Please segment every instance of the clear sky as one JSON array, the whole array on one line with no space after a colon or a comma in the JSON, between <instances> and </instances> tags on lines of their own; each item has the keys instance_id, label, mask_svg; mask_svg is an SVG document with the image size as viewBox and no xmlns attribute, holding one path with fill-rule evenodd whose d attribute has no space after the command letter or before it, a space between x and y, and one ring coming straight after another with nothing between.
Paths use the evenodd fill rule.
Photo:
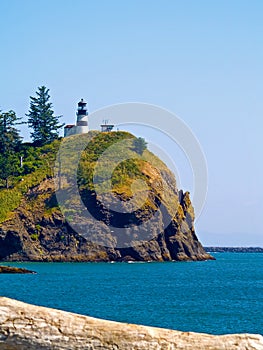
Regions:
<instances>
[{"instance_id":1,"label":"clear sky","mask_svg":"<svg viewBox=\"0 0 263 350\"><path fill-rule=\"evenodd\" d=\"M170 1L130 0L125 1L53 0L40 1L30 0L0 0L1 19L0 24L0 109L6 111L13 108L19 116L24 116L29 106L29 96L34 94L38 86L45 85L50 89L55 113L63 116L63 122L70 123L74 122L76 105L80 97L88 99L90 111L121 102L137 102L151 103L168 109L184 120L199 140L206 156L209 176L208 195L204 211L196 223L198 236L205 245L263 245L263 166L262 161L263 139L263 4L261 0ZM182 181L182 187L191 189L192 185L186 176ZM28 134L22 131L26 139ZM173 155L176 162L176 150Z\"/></svg>"}]
</instances>

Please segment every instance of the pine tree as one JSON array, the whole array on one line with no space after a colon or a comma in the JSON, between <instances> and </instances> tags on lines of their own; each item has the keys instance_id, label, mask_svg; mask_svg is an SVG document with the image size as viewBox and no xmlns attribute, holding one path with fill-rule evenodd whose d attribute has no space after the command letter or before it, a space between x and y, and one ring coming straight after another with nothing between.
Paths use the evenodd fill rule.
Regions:
<instances>
[{"instance_id":1,"label":"pine tree","mask_svg":"<svg viewBox=\"0 0 263 350\"><path fill-rule=\"evenodd\" d=\"M0 110L0 178L6 182L6 188L10 187L9 186L8 180L10 176L18 174L19 170L19 154L18 152L20 148L22 139L19 134L19 130L15 126L22 123L19 123L20 118L17 117L15 112L11 111L3 113L2 114Z\"/></svg>"},{"instance_id":2,"label":"pine tree","mask_svg":"<svg viewBox=\"0 0 263 350\"><path fill-rule=\"evenodd\" d=\"M133 142L134 151L140 155L142 155L145 149L147 149L147 143L144 138L138 137L140 138L135 138Z\"/></svg>"},{"instance_id":3,"label":"pine tree","mask_svg":"<svg viewBox=\"0 0 263 350\"><path fill-rule=\"evenodd\" d=\"M50 100L49 90L45 86L41 86L36 93L37 97L30 97L30 109L28 115L28 126L34 130L30 133L34 143L38 145L43 145L49 143L58 138L59 134L59 129L62 128L63 124L60 124L59 121L60 116L55 116L52 107L52 103L48 101Z\"/></svg>"},{"instance_id":4,"label":"pine tree","mask_svg":"<svg viewBox=\"0 0 263 350\"><path fill-rule=\"evenodd\" d=\"M19 130L15 126L22 123L18 122L22 119L17 117L15 112L11 110L12 111L2 113L0 112L0 152L3 156L6 153L12 153L18 150L19 147L22 139L19 134Z\"/></svg>"}]
</instances>

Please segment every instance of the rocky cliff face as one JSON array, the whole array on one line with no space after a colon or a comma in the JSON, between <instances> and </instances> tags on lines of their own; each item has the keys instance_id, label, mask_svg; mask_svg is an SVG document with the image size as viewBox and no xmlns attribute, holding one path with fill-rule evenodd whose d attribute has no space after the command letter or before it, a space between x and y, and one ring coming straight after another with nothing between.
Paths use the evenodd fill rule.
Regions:
<instances>
[{"instance_id":1,"label":"rocky cliff face","mask_svg":"<svg viewBox=\"0 0 263 350\"><path fill-rule=\"evenodd\" d=\"M100 349L111 350L115 349L128 350L176 350L185 350L189 349L200 350L263 350L263 338L261 335L245 334L236 334L219 336L170 330L102 320L61 311L27 304L10 299L4 298L0 298L0 350L31 350L36 349L40 350L85 349Z\"/></svg>"},{"instance_id":2,"label":"rocky cliff face","mask_svg":"<svg viewBox=\"0 0 263 350\"><path fill-rule=\"evenodd\" d=\"M12 218L1 224L0 229L0 259L7 261L111 261L125 261L132 260L139 261L200 260L211 259L210 255L205 252L195 233L193 226L192 209L188 193L181 193L182 212L175 217L164 231L155 237L141 241L132 246L118 248L114 248L114 244L109 245L117 239L113 236L103 218L102 209L93 204L92 210L97 218L84 223L90 238L93 234L97 240L99 236L107 237L108 246L97 244L74 231L65 220L59 208L50 206L55 202L54 191L54 184L52 179L47 179L37 187L29 191L18 208L13 214ZM149 228L156 231L161 230L163 224L161 214L151 224ZM133 230L134 235L138 234L139 229L136 225ZM188 217L189 222L183 220ZM183 224L184 231L180 230Z\"/></svg>"},{"instance_id":3,"label":"rocky cliff face","mask_svg":"<svg viewBox=\"0 0 263 350\"><path fill-rule=\"evenodd\" d=\"M174 177L167 167L146 150L146 159L130 162L119 167L115 182L114 194L105 190L98 194L88 180L90 177L89 173L94 165L93 149L87 150L80 167L79 188L82 200L90 214L87 218L80 214L82 209L77 197L71 192L70 176L64 175L63 183L67 184L59 189L60 195L69 197L67 212L58 205L55 190L54 178L48 178L33 188L29 189L18 208L14 211L9 219L0 224L0 260L13 261L17 260L32 261L142 261L199 260L212 259L211 255L205 252L195 233L194 226L194 212L188 192L184 193L177 189ZM139 181L131 194L127 173L131 176L136 176L147 185L147 196ZM132 201L135 197L137 210L132 210ZM100 138L98 148L105 139ZM107 138L115 137L112 132ZM146 161L147 157L151 158L151 162ZM72 148L67 143L67 149ZM118 211L112 209L118 206Z\"/></svg>"}]
</instances>

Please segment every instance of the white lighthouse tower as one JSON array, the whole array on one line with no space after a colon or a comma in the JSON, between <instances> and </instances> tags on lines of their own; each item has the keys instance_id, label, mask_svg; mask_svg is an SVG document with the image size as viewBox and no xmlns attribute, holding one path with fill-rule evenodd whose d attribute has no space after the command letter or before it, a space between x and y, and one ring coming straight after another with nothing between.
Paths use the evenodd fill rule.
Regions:
<instances>
[{"instance_id":1,"label":"white lighthouse tower","mask_svg":"<svg viewBox=\"0 0 263 350\"><path fill-rule=\"evenodd\" d=\"M78 108L76 114L77 118L76 123L76 125L66 125L64 128L64 137L65 137L78 134L88 133L89 130L88 125L88 117L87 104L82 98L78 103Z\"/></svg>"},{"instance_id":2,"label":"white lighthouse tower","mask_svg":"<svg viewBox=\"0 0 263 350\"><path fill-rule=\"evenodd\" d=\"M87 104L82 98L79 103L78 101L78 109L76 114L77 116L76 130L76 134L81 134L86 133L89 131L88 126L88 117Z\"/></svg>"}]
</instances>

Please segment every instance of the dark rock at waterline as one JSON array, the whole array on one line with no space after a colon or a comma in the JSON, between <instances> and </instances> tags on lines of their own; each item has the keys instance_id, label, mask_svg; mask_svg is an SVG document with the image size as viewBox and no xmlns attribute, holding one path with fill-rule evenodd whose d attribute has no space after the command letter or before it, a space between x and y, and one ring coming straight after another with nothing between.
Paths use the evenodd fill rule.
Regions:
<instances>
[{"instance_id":1,"label":"dark rock at waterline","mask_svg":"<svg viewBox=\"0 0 263 350\"><path fill-rule=\"evenodd\" d=\"M24 269L26 268L21 268L6 266L0 266L0 275L1 273L4 274L36 274L36 272L30 270Z\"/></svg>"}]
</instances>

